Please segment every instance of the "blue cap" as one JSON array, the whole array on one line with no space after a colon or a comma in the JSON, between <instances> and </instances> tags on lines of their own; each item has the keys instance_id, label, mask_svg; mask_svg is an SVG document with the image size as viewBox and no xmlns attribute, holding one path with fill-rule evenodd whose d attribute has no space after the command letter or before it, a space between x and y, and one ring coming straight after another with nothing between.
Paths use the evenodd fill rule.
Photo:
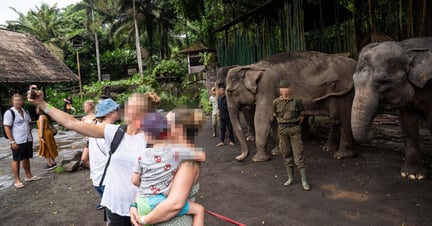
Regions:
<instances>
[{"instance_id":1,"label":"blue cap","mask_svg":"<svg viewBox=\"0 0 432 226\"><path fill-rule=\"evenodd\" d=\"M146 113L143 119L140 123L140 127L147 135L152 137L156 139L165 139L167 135L168 129L167 118L160 113L158 112L153 112L151 113Z\"/></svg>"},{"instance_id":2,"label":"blue cap","mask_svg":"<svg viewBox=\"0 0 432 226\"><path fill-rule=\"evenodd\" d=\"M120 105L110 98L102 100L98 103L98 104L96 108L97 112L95 117L100 118L98 117L103 117L114 111L118 109Z\"/></svg>"}]
</instances>

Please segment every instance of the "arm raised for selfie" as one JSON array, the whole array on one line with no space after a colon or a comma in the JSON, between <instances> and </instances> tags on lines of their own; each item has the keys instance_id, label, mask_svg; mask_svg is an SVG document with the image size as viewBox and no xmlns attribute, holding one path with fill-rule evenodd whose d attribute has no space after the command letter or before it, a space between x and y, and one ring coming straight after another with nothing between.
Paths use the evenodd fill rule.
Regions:
<instances>
[{"instance_id":1,"label":"arm raised for selfie","mask_svg":"<svg viewBox=\"0 0 432 226\"><path fill-rule=\"evenodd\" d=\"M90 124L82 122L76 119L71 115L56 108L50 105L43 100L43 92L38 90L35 99L31 99L29 93L27 97L29 102L37 106L42 110L54 120L66 128L73 130L77 132L86 136L98 138L104 138L104 132L105 126L103 125L99 126L95 124Z\"/></svg>"}]
</instances>

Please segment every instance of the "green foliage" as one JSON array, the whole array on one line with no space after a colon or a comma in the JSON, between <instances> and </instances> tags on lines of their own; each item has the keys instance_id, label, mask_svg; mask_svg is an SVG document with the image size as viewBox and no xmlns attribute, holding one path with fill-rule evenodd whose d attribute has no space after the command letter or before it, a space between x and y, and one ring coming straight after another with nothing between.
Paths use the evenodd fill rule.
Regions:
<instances>
[{"instance_id":1,"label":"green foliage","mask_svg":"<svg viewBox=\"0 0 432 226\"><path fill-rule=\"evenodd\" d=\"M186 74L187 73L187 69L186 64L173 60L162 60L162 62L154 68L152 75L155 77L180 77Z\"/></svg>"},{"instance_id":2,"label":"green foliage","mask_svg":"<svg viewBox=\"0 0 432 226\"><path fill-rule=\"evenodd\" d=\"M212 107L209 101L209 99L208 90L205 88L201 88L200 91L200 105L203 110L206 114L208 114L212 112Z\"/></svg>"}]
</instances>

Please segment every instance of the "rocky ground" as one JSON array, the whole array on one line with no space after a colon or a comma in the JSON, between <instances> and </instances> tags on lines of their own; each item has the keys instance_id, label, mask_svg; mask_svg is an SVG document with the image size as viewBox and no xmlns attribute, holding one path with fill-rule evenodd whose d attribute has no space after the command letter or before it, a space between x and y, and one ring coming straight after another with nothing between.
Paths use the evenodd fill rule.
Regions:
<instances>
[{"instance_id":1,"label":"rocky ground","mask_svg":"<svg viewBox=\"0 0 432 226\"><path fill-rule=\"evenodd\" d=\"M318 138L305 138L305 152L310 182L312 190L308 192L302 192L300 182L288 187L282 186L287 177L280 157L273 157L271 161L260 163L252 163L250 159L240 163L233 160L240 152L240 145L215 147L218 142L217 138L210 138L209 126L207 125L198 138L198 145L205 147L207 154L207 161L202 167L201 187L197 201L203 204L207 209L231 218L247 225L408 225L429 225L432 220L432 182L430 178L420 181L410 181L400 178L399 171L404 159L403 153L358 147L359 155L356 159L336 160L332 158L333 153L320 151L322 140ZM45 163L43 159L35 156L31 161L33 174L43 176L42 180L25 184L25 189L14 189L10 169L10 154L8 142L1 137L0 147L0 225L102 225L103 213L95 208L98 198L88 177L89 170L80 170L76 172L59 174L42 170ZM60 145L60 160L69 157L83 145L82 137L71 131L55 136ZM230 225L230 224L206 214L206 225ZM298 172L295 177L299 180Z\"/></svg>"}]
</instances>

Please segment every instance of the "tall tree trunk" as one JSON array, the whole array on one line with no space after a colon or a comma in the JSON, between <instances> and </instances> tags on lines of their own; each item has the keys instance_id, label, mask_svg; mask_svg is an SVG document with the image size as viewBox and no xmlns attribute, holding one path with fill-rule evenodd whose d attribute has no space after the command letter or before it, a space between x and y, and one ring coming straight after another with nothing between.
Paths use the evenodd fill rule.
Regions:
<instances>
[{"instance_id":1,"label":"tall tree trunk","mask_svg":"<svg viewBox=\"0 0 432 226\"><path fill-rule=\"evenodd\" d=\"M404 36L403 27L403 0L400 0L399 5L399 36L399 40L402 40Z\"/></svg>"},{"instance_id":2,"label":"tall tree trunk","mask_svg":"<svg viewBox=\"0 0 432 226\"><path fill-rule=\"evenodd\" d=\"M409 38L414 36L414 32L413 13L413 0L409 0L408 12L407 23L408 27L407 25L408 36Z\"/></svg>"},{"instance_id":3,"label":"tall tree trunk","mask_svg":"<svg viewBox=\"0 0 432 226\"><path fill-rule=\"evenodd\" d=\"M371 30L370 39L371 37L371 42L375 42L374 37L375 33L377 33L376 24L375 16L375 12L372 0L368 0L369 10L369 22Z\"/></svg>"},{"instance_id":4,"label":"tall tree trunk","mask_svg":"<svg viewBox=\"0 0 432 226\"><path fill-rule=\"evenodd\" d=\"M135 0L132 0L133 4L134 21L136 45L136 52L138 67L140 76L142 77L143 75L143 66L142 62L141 51L139 35L138 27L137 14L135 4Z\"/></svg>"},{"instance_id":5,"label":"tall tree trunk","mask_svg":"<svg viewBox=\"0 0 432 226\"><path fill-rule=\"evenodd\" d=\"M419 32L418 36L425 36L426 17L427 11L427 4L426 0L423 0L422 11L422 18L421 20Z\"/></svg>"},{"instance_id":6,"label":"tall tree trunk","mask_svg":"<svg viewBox=\"0 0 432 226\"><path fill-rule=\"evenodd\" d=\"M97 67L98 81L101 81L101 75L100 60L99 43L98 39L97 30L96 30L92 32L94 32L95 43L96 55ZM92 18L92 22L94 25L95 20L93 7L91 10Z\"/></svg>"}]
</instances>

